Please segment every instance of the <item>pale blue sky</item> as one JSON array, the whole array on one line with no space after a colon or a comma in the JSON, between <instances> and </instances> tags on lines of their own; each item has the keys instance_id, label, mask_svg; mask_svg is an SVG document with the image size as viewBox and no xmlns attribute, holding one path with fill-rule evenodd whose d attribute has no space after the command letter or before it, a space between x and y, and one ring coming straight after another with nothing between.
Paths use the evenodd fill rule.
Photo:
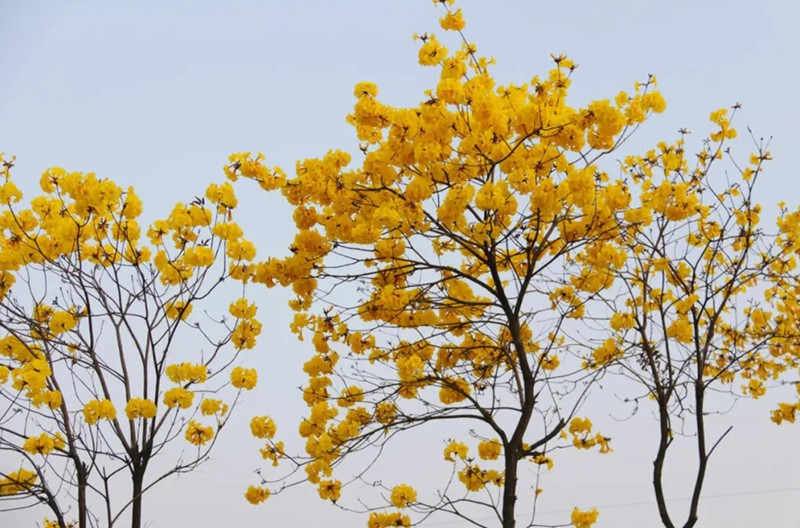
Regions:
<instances>
[{"instance_id":1,"label":"pale blue sky","mask_svg":"<svg viewBox=\"0 0 800 528\"><path fill-rule=\"evenodd\" d=\"M413 32L436 31L440 12L427 0L252 1L32 2L0 0L0 150L18 156L16 179L32 191L42 170L53 165L100 174L136 188L144 200L147 218L166 215L174 202L202 194L208 182L222 179L221 167L231 151L258 150L291 173L296 159L321 155L330 148L355 149L355 135L344 119L353 105L352 86L362 80L376 81L386 104L414 104L434 83L435 71L417 66ZM616 1L463 1L468 36L483 53L497 57L496 75L501 82L524 82L550 68L549 53L568 53L581 67L575 72L572 96L580 102L610 96L655 72L669 109L642 128L630 146L644 146L672 137L680 126L703 134L710 110L742 102L737 126L751 125L756 135L773 136L771 164L763 184L762 202L799 202L800 189L794 157L800 140L800 111L797 99L800 7L792 0ZM738 425L711 465L707 500L701 509L701 526L796 528L800 513L800 467L795 456L786 462L777 456L800 444L800 426L775 428L766 418L766 408L746 401L732 412ZM259 462L255 440L234 434L233 423L211 462L199 471L164 485L146 498L148 527L213 527L226 524L244 527L322 523L331 528L363 526L366 519L344 514L320 501L311 487L277 497L254 509L241 496ZM651 424L647 416L620 425L600 411L597 421L608 425L617 452L603 459L577 456L554 474L542 510L565 510L542 518L542 522L563 522L574 503L602 507L598 528L656 526L649 485L652 438L636 429ZM260 292L264 338L257 354L262 383L239 411L241 427L253 413L274 413L281 431L291 438L304 407L295 388L302 383L300 365L308 351L289 334L284 292ZM284 252L292 228L287 209L275 198L256 192L243 198L241 222L263 255ZM424 474L423 459L403 460L399 454L385 463L387 475ZM27 526L44 513L0 514L1 526ZM440 460L439 437L432 436L434 460ZM736 147L744 157L750 147L743 138ZM679 500L687 495L677 486L671 496ZM791 488L752 495L730 494Z\"/></svg>"}]
</instances>

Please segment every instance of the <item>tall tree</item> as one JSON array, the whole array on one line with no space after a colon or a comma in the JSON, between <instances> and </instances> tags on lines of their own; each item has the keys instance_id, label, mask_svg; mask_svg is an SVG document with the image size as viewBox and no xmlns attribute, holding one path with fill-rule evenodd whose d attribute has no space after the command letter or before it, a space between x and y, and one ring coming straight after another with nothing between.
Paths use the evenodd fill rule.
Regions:
<instances>
[{"instance_id":1,"label":"tall tree","mask_svg":"<svg viewBox=\"0 0 800 528\"><path fill-rule=\"evenodd\" d=\"M695 156L686 153L687 131L674 143L663 142L644 156L630 156L622 166L639 189L635 202L625 213L626 227L619 232L627 259L615 272L617 287L599 294L608 306L610 333L590 354L589 368L609 367L635 383L617 385L639 391L626 397L638 408L654 405L658 426L658 440L653 461L653 482L660 520L666 528L695 526L698 520L700 500L712 453L735 425L730 420L718 431L720 420L709 422L709 415L723 415L740 396L762 397L770 383L781 385L794 374L800 355L797 298L798 285L797 252L800 247L800 211L790 212L782 203L774 231L761 225L762 208L757 201L756 184L763 176L763 166L771 157L764 140L754 141L754 150L746 163L737 163L727 144L737 135L726 108L711 113L714 129ZM679 462L684 469L690 463L682 456L672 464L668 455L677 438L693 445L696 456L693 476L688 483L689 507L682 514L667 505L665 468ZM798 403L782 403L773 413L774 422L794 421Z\"/></svg>"},{"instance_id":2,"label":"tall tree","mask_svg":"<svg viewBox=\"0 0 800 528\"><path fill-rule=\"evenodd\" d=\"M131 188L124 190L109 180L54 167L41 176L42 194L21 207L22 194L9 177L14 160L1 158L4 179L0 187L0 419L0 509L46 505L50 511L49 528L112 526L128 521L135 528L143 526L143 493L171 475L191 471L206 459L241 390L251 389L256 383L256 371L238 366L240 351L253 347L261 326L255 318L256 308L243 297L230 304L230 317L214 318L217 311L209 303L224 299L220 286L224 280L238 277L256 252L230 217L237 202L230 183L209 186L205 198L177 204L168 217L151 225L143 242L138 221L143 204ZM188 442L178 452L168 447L175 442ZM150 463L159 454L159 464Z\"/></svg>"},{"instance_id":3,"label":"tall tree","mask_svg":"<svg viewBox=\"0 0 800 528\"><path fill-rule=\"evenodd\" d=\"M274 441L275 425L267 416L253 419L253 434L267 441L261 455L277 463L283 457L294 470L302 467L323 498L339 503L343 485L337 466L356 452L385 453L392 440L413 428L444 423L452 440L444 449L444 459L453 466L452 477L427 498L405 483L384 487L360 473L349 482L365 481L385 490L380 499L358 498L370 510L369 527L408 526L407 508L424 518L434 512L449 512L476 526L498 525L511 528L533 515L518 511L518 496L535 511L539 478L519 464L528 460L541 470L553 464L552 452L564 446L610 451L608 438L593 430L591 421L576 414L601 370L585 370L579 353L568 341L569 329L586 316L597 295L612 285L616 270L625 264L626 252L620 238L620 219L633 198L625 179L608 176L597 163L620 145L647 116L666 107L652 80L636 86L634 91L578 107L570 106L567 96L575 64L559 55L551 72L522 85L496 85L490 65L463 36L463 13L442 2L447 11L440 24L461 37L461 48L452 53L432 34L420 35L419 64L439 70L439 82L418 106L397 109L379 102L377 86L366 81L355 86L356 106L348 120L355 128L364 158L352 169L350 155L339 151L299 162L294 179L264 164L264 155L232 154L226 174L256 181L266 190L280 190L292 208L297 232L288 257L269 259L250 268L251 281L291 287L296 296L289 305L297 312L291 330L312 342L314 354L303 366L309 380L302 394L311 411L299 426L306 443L306 457L287 457L282 443ZM287 480L251 486L246 496L256 503L291 483ZM576 526L590 526L597 517L597 510L575 510L571 520ZM377 511L391 504L397 511Z\"/></svg>"}]
</instances>

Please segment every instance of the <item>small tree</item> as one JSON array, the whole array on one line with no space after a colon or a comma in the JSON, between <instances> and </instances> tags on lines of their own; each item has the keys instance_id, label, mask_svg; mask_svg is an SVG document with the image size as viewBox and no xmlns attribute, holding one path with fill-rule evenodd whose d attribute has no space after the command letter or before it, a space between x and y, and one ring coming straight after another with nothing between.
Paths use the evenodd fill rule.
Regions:
<instances>
[{"instance_id":1,"label":"small tree","mask_svg":"<svg viewBox=\"0 0 800 528\"><path fill-rule=\"evenodd\" d=\"M3 333L0 343L0 504L15 508L45 504L55 518L48 527L118 525L123 514L129 515L133 528L143 525L143 493L171 475L192 470L206 459L241 392L256 385L256 371L237 366L240 350L252 348L261 325L254 319L256 308L242 297L230 305L230 318L215 319L208 312L200 319L190 316L207 305L224 280L237 277L256 251L230 216L237 202L229 183L209 186L205 199L176 205L167 219L156 221L147 232L150 244L143 242L138 221L143 205L131 187L125 191L107 179L51 168L40 177L43 194L30 201L30 208L18 208L23 195L10 179L11 160L2 159L4 180L0 187L0 327ZM189 441L180 453L167 450L174 441ZM155 455L172 456L172 462L152 464Z\"/></svg>"},{"instance_id":2,"label":"small tree","mask_svg":"<svg viewBox=\"0 0 800 528\"><path fill-rule=\"evenodd\" d=\"M497 86L485 59L464 38L462 13L448 9L441 26L462 36L462 48L451 55L434 35L422 35L418 62L440 71L438 84L417 107L394 108L378 102L376 85L366 82L355 86L356 106L348 120L356 129L364 158L356 169L347 169L351 156L339 151L298 163L294 179L264 165L262 155L232 154L227 175L255 180L266 190L280 190L291 206L298 231L288 257L259 263L250 270L253 282L293 287L294 333L310 337L315 354L303 367L310 380L302 394L311 411L299 426L306 443L306 457L289 457L293 469L304 467L308 480L318 486L319 495L338 504L345 485L332 474L346 458L370 448L379 456L397 434L434 423L446 424L451 438L443 452L454 471L433 497L421 497L411 485L382 486L359 472L351 481L369 482L382 490L381 498L367 505L370 527L410 525L406 507L424 518L434 512L449 512L477 526L499 525L510 528L531 515L516 510L518 496L538 497L538 470L553 465L551 454L560 447L609 449L608 438L592 430L592 422L575 414L600 371L585 370L569 338L569 328L584 317L595 296L612 285L615 270L626 262L618 221L633 198L625 182L601 171L596 162L617 148L649 114L666 107L653 82L637 85L635 92L573 108L566 99L575 65L565 57L554 57L555 69L522 85ZM276 462L286 456L283 444L274 440L275 424L266 416L252 420L253 434L267 440L261 455ZM254 504L291 483L281 479L249 488L247 496ZM593 524L598 512L574 510L571 522L584 527ZM519 464L534 462L532 473ZM399 511L377 511L392 504Z\"/></svg>"},{"instance_id":3,"label":"small tree","mask_svg":"<svg viewBox=\"0 0 800 528\"><path fill-rule=\"evenodd\" d=\"M745 166L730 162L734 175L714 169L730 155L726 143L737 135L725 108L710 114L715 130L703 143L703 148L695 157L685 153L686 130L674 144L663 143L643 156L630 156L623 166L638 188L636 203L625 213L626 227L619 232L628 259L615 272L618 287L600 293L613 315L609 320L612 334L591 352L588 362L591 368L609 367L635 382L647 401L654 401L659 426L652 480L661 522L666 528L695 526L710 456L734 425L715 433L706 418L731 407L731 399L744 395L758 398L765 393L768 380L778 380L798 360L797 253L800 243L800 212L789 213L783 205L773 234L760 226L761 206L755 202L754 188L761 176L763 163L771 158L762 139ZM698 457L689 488L691 499L688 510L680 517L666 506L664 468L669 466L668 453L677 437L691 437ZM775 422L794 421L797 404L783 403L772 413ZM638 408L641 397L628 398Z\"/></svg>"}]
</instances>

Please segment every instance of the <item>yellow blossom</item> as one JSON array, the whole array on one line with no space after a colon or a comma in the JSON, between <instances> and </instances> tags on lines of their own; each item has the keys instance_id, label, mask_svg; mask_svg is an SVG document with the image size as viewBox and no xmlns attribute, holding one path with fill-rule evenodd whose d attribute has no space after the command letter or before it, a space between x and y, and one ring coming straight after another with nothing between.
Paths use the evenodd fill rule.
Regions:
<instances>
[{"instance_id":1,"label":"yellow blossom","mask_svg":"<svg viewBox=\"0 0 800 528\"><path fill-rule=\"evenodd\" d=\"M487 441L481 441L478 445L478 449L479 457L484 460L496 460L502 452L503 446L497 438Z\"/></svg>"},{"instance_id":2,"label":"yellow blossom","mask_svg":"<svg viewBox=\"0 0 800 528\"><path fill-rule=\"evenodd\" d=\"M201 402L200 409L202 414L207 416L212 415L219 413L219 414L223 415L227 412L228 406L218 399L206 398Z\"/></svg>"},{"instance_id":3,"label":"yellow blossom","mask_svg":"<svg viewBox=\"0 0 800 528\"><path fill-rule=\"evenodd\" d=\"M178 407L182 409L186 409L192 405L194 393L182 387L176 387L165 391L163 401L168 408Z\"/></svg>"},{"instance_id":4,"label":"yellow blossom","mask_svg":"<svg viewBox=\"0 0 800 528\"><path fill-rule=\"evenodd\" d=\"M257 380L257 373L255 369L249 369L241 367L235 367L232 371L230 377L232 384L235 388L249 390L253 389L255 387Z\"/></svg>"},{"instance_id":5,"label":"yellow blossom","mask_svg":"<svg viewBox=\"0 0 800 528\"><path fill-rule=\"evenodd\" d=\"M116 410L112 402L107 399L99 400L91 400L84 405L83 413L85 422L90 425L95 424L99 419L113 420L116 416Z\"/></svg>"},{"instance_id":6,"label":"yellow blossom","mask_svg":"<svg viewBox=\"0 0 800 528\"><path fill-rule=\"evenodd\" d=\"M396 508L404 508L417 500L417 494L413 487L405 484L393 486L390 497L390 501Z\"/></svg>"},{"instance_id":7,"label":"yellow blossom","mask_svg":"<svg viewBox=\"0 0 800 528\"><path fill-rule=\"evenodd\" d=\"M193 420L191 420L188 425L185 434L185 438L191 443L198 446L204 445L213 438L214 433L211 426L205 426Z\"/></svg>"},{"instance_id":8,"label":"yellow blossom","mask_svg":"<svg viewBox=\"0 0 800 528\"><path fill-rule=\"evenodd\" d=\"M453 455L457 456L463 460L466 459L468 452L468 447L463 443L455 441L451 441L446 447L444 451L444 456L445 460L450 461L454 461Z\"/></svg>"},{"instance_id":9,"label":"yellow blossom","mask_svg":"<svg viewBox=\"0 0 800 528\"><path fill-rule=\"evenodd\" d=\"M319 483L318 488L318 495L324 500L330 500L334 502L340 498L341 492L341 482L337 480L324 480Z\"/></svg>"},{"instance_id":10,"label":"yellow blossom","mask_svg":"<svg viewBox=\"0 0 800 528\"><path fill-rule=\"evenodd\" d=\"M252 417L250 424L251 433L258 438L273 438L276 432L276 427L274 422L269 416Z\"/></svg>"},{"instance_id":11,"label":"yellow blossom","mask_svg":"<svg viewBox=\"0 0 800 528\"><path fill-rule=\"evenodd\" d=\"M147 419L155 418L156 412L156 406L154 402L148 399L135 397L130 399L127 403L125 409L128 419L132 420L140 418Z\"/></svg>"},{"instance_id":12,"label":"yellow blossom","mask_svg":"<svg viewBox=\"0 0 800 528\"><path fill-rule=\"evenodd\" d=\"M250 503L256 505L261 503L268 499L270 495L270 490L266 488L258 486L254 486L250 485L245 494L246 500Z\"/></svg>"},{"instance_id":13,"label":"yellow blossom","mask_svg":"<svg viewBox=\"0 0 800 528\"><path fill-rule=\"evenodd\" d=\"M580 510L577 508L573 508L571 515L571 524L576 528L590 528L597 520L599 513L596 509L586 510Z\"/></svg>"}]
</instances>

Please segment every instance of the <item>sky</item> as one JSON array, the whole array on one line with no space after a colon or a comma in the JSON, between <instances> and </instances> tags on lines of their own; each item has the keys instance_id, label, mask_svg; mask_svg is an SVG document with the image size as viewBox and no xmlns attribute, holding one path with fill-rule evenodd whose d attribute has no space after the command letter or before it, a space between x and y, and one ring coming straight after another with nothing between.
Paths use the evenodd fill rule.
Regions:
<instances>
[{"instance_id":1,"label":"sky","mask_svg":"<svg viewBox=\"0 0 800 528\"><path fill-rule=\"evenodd\" d=\"M427 0L252 1L28 2L0 1L0 151L18 156L14 176L24 190L34 192L40 173L51 166L95 172L124 186L133 185L144 201L147 219L166 216L176 200L187 202L223 177L221 168L231 152L260 151L291 174L296 160L321 155L333 147L355 152L356 136L344 119L354 103L352 86L365 79L379 84L381 101L394 106L416 104L435 83L435 71L417 66L414 32L437 31L440 11ZM743 104L734 124L743 132L748 125L756 137L770 138L773 157L758 197L767 206L782 199L797 204L800 189L794 165L800 115L797 97L800 6L788 0L618 1L462 0L467 36L484 54L496 57L495 77L501 82L523 83L551 68L550 53L566 53L581 66L574 74L571 95L576 103L612 96L655 73L669 109L643 126L627 147L643 149L688 127L697 139L709 131L708 114L718 107ZM233 523L240 527L324 524L329 528L365 525L365 517L342 511L318 499L312 486L301 486L253 508L242 497L259 464L258 443L246 434L250 415L270 413L289 439L305 409L297 389L303 381L301 366L310 351L290 334L286 292L271 289L257 295L264 330L253 360L260 373L259 387L248 395L207 465L162 485L145 498L147 527L210 527ZM699 526L795 528L800 517L800 463L790 447L800 445L800 426L773 426L763 402L742 401L720 420L736 423L712 461ZM573 505L599 507L598 528L656 526L656 510L649 490L654 419L645 413L626 421L602 406L593 409L595 422L611 431L615 452L609 456L568 456L549 482L541 522L564 523ZM293 230L289 209L275 196L243 192L237 218L262 255L284 254ZM441 456L439 431L410 436L380 466L387 479L434 480ZM668 495L674 508L686 507L683 461L692 462L688 452L679 452ZM44 510L0 513L0 526L35 526ZM744 133L734 147L745 157L751 148ZM457 526L452 518L435 518L431 526Z\"/></svg>"}]
</instances>

